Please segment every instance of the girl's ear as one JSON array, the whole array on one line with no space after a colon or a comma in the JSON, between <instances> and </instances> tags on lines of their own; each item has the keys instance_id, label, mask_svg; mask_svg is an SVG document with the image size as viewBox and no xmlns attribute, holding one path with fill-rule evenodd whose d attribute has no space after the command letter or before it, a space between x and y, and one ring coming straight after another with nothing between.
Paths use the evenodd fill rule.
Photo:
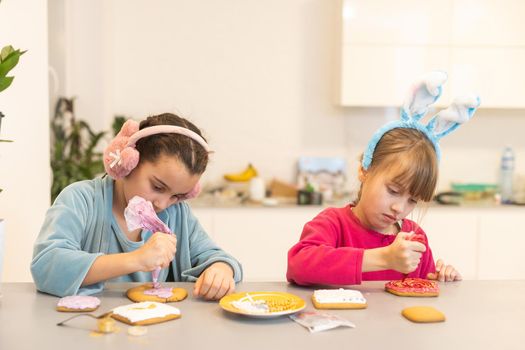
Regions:
<instances>
[{"instance_id":1,"label":"girl's ear","mask_svg":"<svg viewBox=\"0 0 525 350\"><path fill-rule=\"evenodd\" d=\"M364 183L368 174L368 171L366 170L361 166L359 166L358 173L358 178L361 183Z\"/></svg>"}]
</instances>

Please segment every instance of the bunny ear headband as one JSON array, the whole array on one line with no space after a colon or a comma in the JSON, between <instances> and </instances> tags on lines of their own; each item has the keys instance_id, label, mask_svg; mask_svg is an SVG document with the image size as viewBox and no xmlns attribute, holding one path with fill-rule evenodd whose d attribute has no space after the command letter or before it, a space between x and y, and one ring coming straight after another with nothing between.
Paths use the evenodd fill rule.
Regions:
<instances>
[{"instance_id":1,"label":"bunny ear headband","mask_svg":"<svg viewBox=\"0 0 525 350\"><path fill-rule=\"evenodd\" d=\"M416 129L424 133L432 143L436 152L438 161L441 156L439 144L439 140L453 131L460 125L471 119L475 111L480 104L480 100L478 96L473 94L463 96L456 98L448 108L434 115L425 126L420 121L428 111L429 106L435 102L441 95L442 91L442 86L448 78L446 72L436 71L427 74L417 81L413 85L408 97L401 110L401 115L399 120L388 123L375 132L368 144L363 155L362 166L365 170L369 168L372 162L374 151L377 144L385 133L396 128L409 128Z\"/></svg>"},{"instance_id":2,"label":"bunny ear headband","mask_svg":"<svg viewBox=\"0 0 525 350\"><path fill-rule=\"evenodd\" d=\"M126 176L137 166L140 157L139 153L136 149L136 143L139 139L156 134L167 133L172 133L184 135L196 141L208 152L210 152L210 148L204 139L196 133L186 128L172 125L160 125L149 127L139 130L139 123L132 120L127 120L123 125L119 132L106 148L103 155L103 161L105 169L109 176L115 179L119 179ZM198 182L195 187L186 195L184 199L196 197L200 191L200 185Z\"/></svg>"}]
</instances>

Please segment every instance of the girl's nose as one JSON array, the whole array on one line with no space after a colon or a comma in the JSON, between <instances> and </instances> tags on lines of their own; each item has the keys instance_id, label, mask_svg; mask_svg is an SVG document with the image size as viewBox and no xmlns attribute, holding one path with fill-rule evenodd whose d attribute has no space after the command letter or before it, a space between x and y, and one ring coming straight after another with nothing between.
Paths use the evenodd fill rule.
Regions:
<instances>
[{"instance_id":1,"label":"girl's nose","mask_svg":"<svg viewBox=\"0 0 525 350\"><path fill-rule=\"evenodd\" d=\"M160 197L153 201L154 209L159 212L165 209L169 206L169 197Z\"/></svg>"},{"instance_id":2,"label":"girl's nose","mask_svg":"<svg viewBox=\"0 0 525 350\"><path fill-rule=\"evenodd\" d=\"M404 209L404 205L402 201L397 201L393 203L392 202L391 209L396 213L402 213Z\"/></svg>"}]
</instances>

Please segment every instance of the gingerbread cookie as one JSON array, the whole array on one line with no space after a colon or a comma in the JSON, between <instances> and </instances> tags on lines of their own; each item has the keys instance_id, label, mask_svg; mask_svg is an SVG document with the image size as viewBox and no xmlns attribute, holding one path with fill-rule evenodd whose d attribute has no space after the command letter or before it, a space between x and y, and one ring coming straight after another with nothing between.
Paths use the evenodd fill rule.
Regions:
<instances>
[{"instance_id":1,"label":"gingerbread cookie","mask_svg":"<svg viewBox=\"0 0 525 350\"><path fill-rule=\"evenodd\" d=\"M427 306L415 306L413 307L409 307L402 310L402 315L409 320L413 322L420 323L442 322L445 321L445 315L441 312L433 307Z\"/></svg>"},{"instance_id":2,"label":"gingerbread cookie","mask_svg":"<svg viewBox=\"0 0 525 350\"><path fill-rule=\"evenodd\" d=\"M67 296L60 299L57 304L56 309L57 311L66 312L90 312L96 310L100 304L100 300L96 297L90 296L75 295L73 296Z\"/></svg>"},{"instance_id":3,"label":"gingerbread cookie","mask_svg":"<svg viewBox=\"0 0 525 350\"><path fill-rule=\"evenodd\" d=\"M434 297L439 295L439 287L437 282L419 278L406 278L403 280L396 280L385 283L385 289L386 291L399 296L424 297Z\"/></svg>"},{"instance_id":4,"label":"gingerbread cookie","mask_svg":"<svg viewBox=\"0 0 525 350\"><path fill-rule=\"evenodd\" d=\"M149 283L140 286L129 289L126 293L127 297L131 300L135 302L152 301L164 303L180 301L186 298L188 294L186 290L182 288L178 288L164 287L154 288L153 284Z\"/></svg>"},{"instance_id":5,"label":"gingerbread cookie","mask_svg":"<svg viewBox=\"0 0 525 350\"><path fill-rule=\"evenodd\" d=\"M316 290L312 296L312 301L315 308L320 309L363 309L367 307L367 302L360 291L340 288L341 289L330 289Z\"/></svg>"},{"instance_id":6,"label":"gingerbread cookie","mask_svg":"<svg viewBox=\"0 0 525 350\"><path fill-rule=\"evenodd\" d=\"M181 314L179 309L163 303L147 301L145 302L135 303L114 308L111 317L130 325L147 325L159 323L180 318Z\"/></svg>"}]
</instances>

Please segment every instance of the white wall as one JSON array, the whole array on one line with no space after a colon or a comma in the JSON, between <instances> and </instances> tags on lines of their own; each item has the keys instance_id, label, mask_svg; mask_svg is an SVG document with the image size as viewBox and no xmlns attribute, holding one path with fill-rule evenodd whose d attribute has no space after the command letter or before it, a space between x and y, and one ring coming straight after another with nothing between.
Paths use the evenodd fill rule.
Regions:
<instances>
[{"instance_id":1,"label":"white wall","mask_svg":"<svg viewBox=\"0 0 525 350\"><path fill-rule=\"evenodd\" d=\"M0 93L0 109L6 116L2 124L2 138L13 139L14 143L0 143L0 185L4 190L0 195L0 217L6 219L6 239L3 281L31 281L29 269L33 244L41 225L50 199L48 82L47 1L35 0L3 0L0 4L0 46L11 44L16 48L28 50L21 58L19 64L12 72L15 78L10 88Z\"/></svg>"},{"instance_id":2,"label":"white wall","mask_svg":"<svg viewBox=\"0 0 525 350\"><path fill-rule=\"evenodd\" d=\"M90 120L96 128L108 128L114 114L126 114L140 119L148 115L167 111L179 113L191 119L204 130L216 154L206 175L207 179L219 179L223 173L241 170L249 162L253 162L265 177L276 176L286 180L293 180L296 159L302 155L322 155L344 156L349 159L352 172L357 164L356 160L374 130L390 118L398 117L395 109L343 108L336 105L339 82L340 0L267 0L214 0L96 1L69 0L65 7L67 43L65 50L67 76L62 78L67 87L66 94L78 96L77 116ZM444 140L440 188L446 188L450 181L496 181L500 149L508 143L516 147L519 171L525 174L525 111L482 110L470 124ZM58 50L51 36L51 52Z\"/></svg>"}]
</instances>

